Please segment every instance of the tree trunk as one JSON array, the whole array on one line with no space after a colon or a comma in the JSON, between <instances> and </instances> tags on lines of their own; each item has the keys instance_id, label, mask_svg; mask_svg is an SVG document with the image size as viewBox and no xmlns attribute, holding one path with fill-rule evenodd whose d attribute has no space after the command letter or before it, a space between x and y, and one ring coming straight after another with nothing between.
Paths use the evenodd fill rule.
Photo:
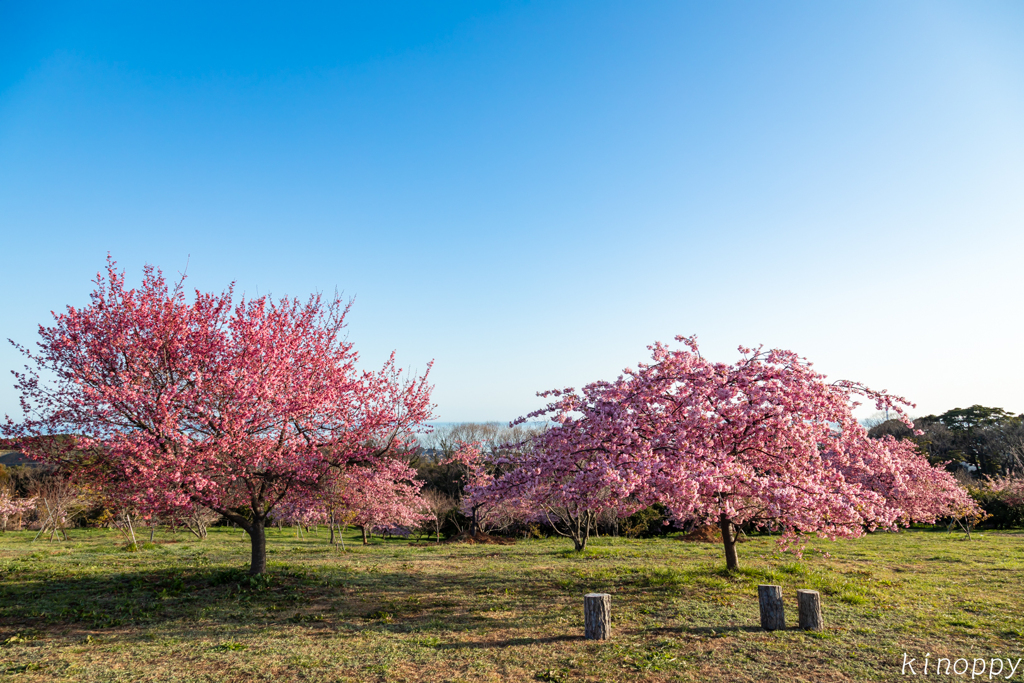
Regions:
<instances>
[{"instance_id":1,"label":"tree trunk","mask_svg":"<svg viewBox=\"0 0 1024 683\"><path fill-rule=\"evenodd\" d=\"M807 590L802 589L797 591L798 603L798 624L801 629L818 631L824 629L821 608L820 594L817 591Z\"/></svg>"},{"instance_id":2,"label":"tree trunk","mask_svg":"<svg viewBox=\"0 0 1024 683\"><path fill-rule=\"evenodd\" d=\"M361 525L362 535L362 539L363 545L367 545L368 543L367 532L367 528L364 524L362 527Z\"/></svg>"},{"instance_id":3,"label":"tree trunk","mask_svg":"<svg viewBox=\"0 0 1024 683\"><path fill-rule=\"evenodd\" d=\"M585 512L583 516L582 525L578 520L575 531L577 531L573 537L575 550L582 553L585 549L589 538L590 524Z\"/></svg>"},{"instance_id":4,"label":"tree trunk","mask_svg":"<svg viewBox=\"0 0 1024 683\"><path fill-rule=\"evenodd\" d=\"M733 533L733 525L725 513L721 513L720 518L720 526L722 534L726 560L726 565L728 570L734 570L738 569L738 560L736 550L736 539Z\"/></svg>"},{"instance_id":5,"label":"tree trunk","mask_svg":"<svg viewBox=\"0 0 1024 683\"><path fill-rule=\"evenodd\" d=\"M125 513L125 519L129 530L131 535L131 543L134 548L138 549L138 546L130 516L128 513Z\"/></svg>"},{"instance_id":6,"label":"tree trunk","mask_svg":"<svg viewBox=\"0 0 1024 683\"><path fill-rule=\"evenodd\" d=\"M585 625L585 638L592 640L604 640L610 638L610 594L593 593L585 595L584 601Z\"/></svg>"},{"instance_id":7,"label":"tree trunk","mask_svg":"<svg viewBox=\"0 0 1024 683\"><path fill-rule=\"evenodd\" d=\"M758 585L758 593L761 627L766 630L785 630L785 618L781 587L776 585Z\"/></svg>"},{"instance_id":8,"label":"tree trunk","mask_svg":"<svg viewBox=\"0 0 1024 683\"><path fill-rule=\"evenodd\" d=\"M470 524L469 535L474 538L479 532L478 519L478 506L474 506L472 509L471 526Z\"/></svg>"},{"instance_id":9,"label":"tree trunk","mask_svg":"<svg viewBox=\"0 0 1024 683\"><path fill-rule=\"evenodd\" d=\"M258 518L253 520L250 526L246 531L248 531L251 541L252 554L249 573L251 575L258 575L266 573L266 541L264 524L264 520Z\"/></svg>"}]
</instances>

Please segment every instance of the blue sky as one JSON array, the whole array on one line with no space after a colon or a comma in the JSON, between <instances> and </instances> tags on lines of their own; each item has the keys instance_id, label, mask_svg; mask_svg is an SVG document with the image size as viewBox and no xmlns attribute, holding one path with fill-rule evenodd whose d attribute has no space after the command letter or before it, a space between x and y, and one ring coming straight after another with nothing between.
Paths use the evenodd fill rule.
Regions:
<instances>
[{"instance_id":1,"label":"blue sky","mask_svg":"<svg viewBox=\"0 0 1024 683\"><path fill-rule=\"evenodd\" d=\"M832 377L855 379L911 397L921 414L977 403L1024 411L1021 296L1024 284L1024 5L1017 3L618 3L586 2L281 4L176 3L0 4L0 222L4 267L0 336L30 343L51 310L84 302L108 251L137 282L145 262L175 273L186 268L194 288L295 295L338 290L356 297L349 333L367 366L379 365L391 350L413 371L435 358L435 398L440 420L508 420L539 406L535 391L607 378L644 359L649 343L696 332L708 357L733 361L739 344L793 348ZM18 410L11 381L0 384L0 413ZM3 374L21 363L6 345L0 352Z\"/></svg>"}]
</instances>

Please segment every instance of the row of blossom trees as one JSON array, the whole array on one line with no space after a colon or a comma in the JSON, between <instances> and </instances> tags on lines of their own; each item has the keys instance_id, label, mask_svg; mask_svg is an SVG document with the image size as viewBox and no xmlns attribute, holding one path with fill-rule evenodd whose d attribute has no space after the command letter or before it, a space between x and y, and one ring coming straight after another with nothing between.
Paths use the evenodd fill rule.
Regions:
<instances>
[{"instance_id":1,"label":"row of blossom trees","mask_svg":"<svg viewBox=\"0 0 1024 683\"><path fill-rule=\"evenodd\" d=\"M16 373L25 420L6 419L2 432L19 440L27 453L64 469L123 509L149 516L212 510L245 529L251 538L253 575L266 571L266 523L273 518L372 528L413 524L426 516L415 472L399 457L432 414L427 376L406 376L391 358L376 372L357 369L358 356L344 334L348 306L339 299L233 299L233 293L184 295L183 279L170 288L160 272L147 266L140 289L130 289L110 259L86 306L55 315L51 327L40 326L37 349L19 348L29 361L23 373ZM944 470L930 466L909 441L871 440L852 416L853 398L862 395L899 414L904 400L849 382L829 382L792 352L742 349L743 358L732 366L703 359L693 338L681 338L681 350L655 344L652 361L613 380L546 394L553 402L529 416L552 422L554 427L509 446L463 443L444 456L447 465L464 471L463 509L472 519L471 534L495 518L526 518L546 522L584 548L597 515L625 515L656 502L664 504L677 522L715 523L721 527L728 567L736 568L735 533L743 525L781 530L786 543L809 531L835 537L978 511L966 493Z\"/></svg>"},{"instance_id":2,"label":"row of blossom trees","mask_svg":"<svg viewBox=\"0 0 1024 683\"><path fill-rule=\"evenodd\" d=\"M900 414L905 400L850 382L829 382L804 359L788 351L739 348L743 358L734 364L713 363L701 357L695 338L679 338L681 349L654 344L651 362L625 371L616 381L591 383L578 392L571 389L543 393L555 400L529 416L550 419L556 426L536 437L529 448L507 449L497 458L463 456L477 463L478 476L470 485L466 506L516 505L573 539L577 551L585 548L595 517L604 512L624 516L652 503L664 503L677 523L713 523L721 528L727 567L737 568L736 527L749 526L780 531L784 545L812 531L831 538L856 536L872 529L891 529L914 522L934 522L938 517L979 515L979 510L965 490L943 468L930 466L909 440L870 439L852 414L857 395Z\"/></svg>"}]
</instances>

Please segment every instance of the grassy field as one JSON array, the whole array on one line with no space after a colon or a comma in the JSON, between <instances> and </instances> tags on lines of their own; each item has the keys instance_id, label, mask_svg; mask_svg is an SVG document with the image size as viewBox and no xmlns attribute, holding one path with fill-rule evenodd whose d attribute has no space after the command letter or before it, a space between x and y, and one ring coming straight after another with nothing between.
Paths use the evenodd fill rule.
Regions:
<instances>
[{"instance_id":1,"label":"grassy field","mask_svg":"<svg viewBox=\"0 0 1024 683\"><path fill-rule=\"evenodd\" d=\"M248 561L248 544L237 530L213 529L208 540L157 533L157 543L132 554L113 531L73 530L69 542L32 541L32 532L0 533L0 678L22 681L481 681L847 681L900 679L904 651L911 657L1024 658L1024 533L975 533L973 540L939 531L918 530L833 543L814 540L802 560L778 554L772 539L756 538L740 546L741 572L726 573L720 546L662 540L599 539L580 557L561 539L521 541L512 546L414 545L402 540L355 545L344 553L327 545L325 535L298 540L290 530L269 532L269 576L251 581L240 568ZM795 627L797 587L821 590L828 629L820 633L760 631L755 587L761 582L783 585L789 622ZM582 595L592 591L612 593L614 630L612 640L596 644L582 639ZM1012 680L1024 680L1023 662Z\"/></svg>"}]
</instances>

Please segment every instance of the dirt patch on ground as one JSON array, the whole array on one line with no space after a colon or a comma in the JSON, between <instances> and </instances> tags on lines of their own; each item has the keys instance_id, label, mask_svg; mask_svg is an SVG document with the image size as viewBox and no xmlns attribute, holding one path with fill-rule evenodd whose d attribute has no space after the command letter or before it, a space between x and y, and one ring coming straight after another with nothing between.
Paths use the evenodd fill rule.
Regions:
<instances>
[{"instance_id":1,"label":"dirt patch on ground","mask_svg":"<svg viewBox=\"0 0 1024 683\"><path fill-rule=\"evenodd\" d=\"M720 530L716 526L708 525L709 526L698 527L678 538L681 541L699 543L722 543L722 538Z\"/></svg>"},{"instance_id":2,"label":"dirt patch on ground","mask_svg":"<svg viewBox=\"0 0 1024 683\"><path fill-rule=\"evenodd\" d=\"M511 545L515 543L515 539L492 536L488 534L479 532L472 536L467 532L462 532L446 540L445 543L458 543L481 544L504 545Z\"/></svg>"},{"instance_id":3,"label":"dirt patch on ground","mask_svg":"<svg viewBox=\"0 0 1024 683\"><path fill-rule=\"evenodd\" d=\"M686 542L703 543L714 543L719 544L723 542L721 531L716 525L708 525L707 526L699 527L682 536L678 537L678 540ZM745 536L741 534L737 537L736 541L742 543L749 539Z\"/></svg>"}]
</instances>

